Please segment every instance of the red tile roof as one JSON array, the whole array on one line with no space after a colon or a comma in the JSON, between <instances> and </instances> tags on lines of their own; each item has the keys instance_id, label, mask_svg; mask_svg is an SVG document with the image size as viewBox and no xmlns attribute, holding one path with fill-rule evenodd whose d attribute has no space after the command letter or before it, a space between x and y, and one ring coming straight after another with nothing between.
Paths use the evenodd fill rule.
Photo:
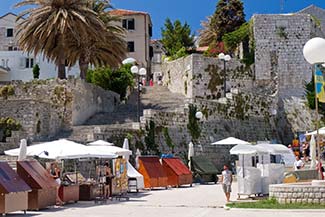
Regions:
<instances>
[{"instance_id":1,"label":"red tile roof","mask_svg":"<svg viewBox=\"0 0 325 217\"><path fill-rule=\"evenodd\" d=\"M109 12L112 15L120 16L135 15L149 15L148 13L139 11L134 11L122 9L116 9Z\"/></svg>"}]
</instances>

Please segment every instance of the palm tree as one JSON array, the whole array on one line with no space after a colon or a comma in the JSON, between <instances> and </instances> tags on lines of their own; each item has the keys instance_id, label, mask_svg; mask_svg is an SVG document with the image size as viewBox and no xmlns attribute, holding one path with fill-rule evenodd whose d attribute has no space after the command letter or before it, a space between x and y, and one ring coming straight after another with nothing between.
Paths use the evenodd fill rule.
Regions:
<instances>
[{"instance_id":1,"label":"palm tree","mask_svg":"<svg viewBox=\"0 0 325 217\"><path fill-rule=\"evenodd\" d=\"M120 18L111 16L107 10L112 8L109 0L89 0L88 5L98 16L103 22L106 30L101 33L103 37L84 37L80 42L73 40L68 40L67 44L69 52L69 60L71 65L79 60L80 74L81 79L85 79L88 68L90 64L97 66L106 66L108 65L112 67L118 66L122 61L126 55L127 49L125 38L125 32L123 28L113 24Z\"/></svg>"},{"instance_id":2,"label":"palm tree","mask_svg":"<svg viewBox=\"0 0 325 217\"><path fill-rule=\"evenodd\" d=\"M15 5L17 7L33 5L36 6L21 13L16 19L25 18L18 26L17 34L18 38L18 42L21 49L27 52L37 54L42 53L49 59L55 62L58 67L58 77L62 79L66 78L65 71L65 64L66 60L71 63L67 57L68 51L66 45L67 39L75 41L80 44L82 40L87 37L102 37L102 34L97 32L105 29L104 24L98 17L96 13L88 7L88 0L23 0Z\"/></svg>"},{"instance_id":3,"label":"palm tree","mask_svg":"<svg viewBox=\"0 0 325 217\"><path fill-rule=\"evenodd\" d=\"M213 43L214 42L216 42L218 33L217 32L216 28L211 23L211 16L209 16L206 21L202 21L201 23L201 27L202 25L203 29L199 30L199 45L202 46L207 46Z\"/></svg>"}]
</instances>

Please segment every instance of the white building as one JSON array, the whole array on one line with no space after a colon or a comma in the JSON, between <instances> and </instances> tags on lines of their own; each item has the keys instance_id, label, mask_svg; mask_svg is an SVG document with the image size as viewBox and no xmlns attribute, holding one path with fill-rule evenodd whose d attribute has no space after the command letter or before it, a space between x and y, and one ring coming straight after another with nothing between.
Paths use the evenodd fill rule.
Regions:
<instances>
[{"instance_id":1,"label":"white building","mask_svg":"<svg viewBox=\"0 0 325 217\"><path fill-rule=\"evenodd\" d=\"M35 55L30 55L19 50L17 43L16 37L16 27L17 23L16 21L17 15L12 13L8 13L0 17L0 81L4 81L19 80L28 81L33 79L33 74L32 70L34 65L38 64L40 68L40 79L54 78L57 77L57 70L56 66L41 55L33 56ZM70 69L69 70L67 66L67 76L79 76L79 68L76 66Z\"/></svg>"},{"instance_id":2,"label":"white building","mask_svg":"<svg viewBox=\"0 0 325 217\"><path fill-rule=\"evenodd\" d=\"M116 24L119 25L126 30L126 38L128 50L127 56L136 59L138 64L142 67L146 67L147 72L151 73L151 64L150 66L152 55L153 55L152 50L150 52L150 39L152 35L152 24L150 16L147 12L136 11L117 9L110 11L111 15L120 17L121 21Z\"/></svg>"}]
</instances>

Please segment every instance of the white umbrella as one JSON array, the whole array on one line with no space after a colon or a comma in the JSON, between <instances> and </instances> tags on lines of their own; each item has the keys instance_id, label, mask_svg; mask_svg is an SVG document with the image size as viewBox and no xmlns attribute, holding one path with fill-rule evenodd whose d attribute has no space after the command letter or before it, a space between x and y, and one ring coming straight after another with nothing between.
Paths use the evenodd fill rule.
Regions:
<instances>
[{"instance_id":1,"label":"white umbrella","mask_svg":"<svg viewBox=\"0 0 325 217\"><path fill-rule=\"evenodd\" d=\"M101 146L112 146L115 144L102 140L98 140L90 143L88 143L88 145Z\"/></svg>"},{"instance_id":2,"label":"white umbrella","mask_svg":"<svg viewBox=\"0 0 325 217\"><path fill-rule=\"evenodd\" d=\"M325 135L325 127L321 127L323 128L319 128L319 129L318 132L319 130L318 134L323 135ZM317 130L309 133L304 134L306 135L317 135Z\"/></svg>"},{"instance_id":3,"label":"white umbrella","mask_svg":"<svg viewBox=\"0 0 325 217\"><path fill-rule=\"evenodd\" d=\"M133 58L129 57L129 58L124 59L122 62L123 65L128 64L132 64L136 63L136 60Z\"/></svg>"},{"instance_id":4,"label":"white umbrella","mask_svg":"<svg viewBox=\"0 0 325 217\"><path fill-rule=\"evenodd\" d=\"M139 149L137 149L136 152L136 156L135 160L136 164L136 169L140 168L139 167L139 158L141 155L141 153Z\"/></svg>"},{"instance_id":5,"label":"white umbrella","mask_svg":"<svg viewBox=\"0 0 325 217\"><path fill-rule=\"evenodd\" d=\"M267 154L268 152L268 151L263 149L263 148L256 146L258 145L241 144L239 145L237 145L230 149L230 154L236 155L240 155L241 154L243 155L248 154L246 155L255 154Z\"/></svg>"},{"instance_id":6,"label":"white umbrella","mask_svg":"<svg viewBox=\"0 0 325 217\"><path fill-rule=\"evenodd\" d=\"M191 157L195 156L194 155L194 146L192 142L190 142L188 146L188 162L189 160L188 165L190 171L191 169Z\"/></svg>"},{"instance_id":7,"label":"white umbrella","mask_svg":"<svg viewBox=\"0 0 325 217\"><path fill-rule=\"evenodd\" d=\"M284 145L280 144L273 144L263 143L259 143L261 144L257 144L256 147L259 147L267 151L271 154L276 155L287 154L291 154L292 152L293 151Z\"/></svg>"},{"instance_id":8,"label":"white umbrella","mask_svg":"<svg viewBox=\"0 0 325 217\"><path fill-rule=\"evenodd\" d=\"M249 142L242 140L232 137L228 137L228 138L212 143L212 145L234 145L245 144L243 145L247 144L251 144Z\"/></svg>"},{"instance_id":9,"label":"white umbrella","mask_svg":"<svg viewBox=\"0 0 325 217\"><path fill-rule=\"evenodd\" d=\"M129 142L127 138L125 138L123 144L123 149L129 150ZM124 155L123 158L125 158L128 162L129 158L129 155Z\"/></svg>"},{"instance_id":10,"label":"white umbrella","mask_svg":"<svg viewBox=\"0 0 325 217\"><path fill-rule=\"evenodd\" d=\"M101 151L103 153L110 153L115 154L119 156L125 156L130 155L133 153L130 150L121 148L116 146L108 145L107 146L101 145L92 145L88 144L87 148L90 150L94 150Z\"/></svg>"},{"instance_id":11,"label":"white umbrella","mask_svg":"<svg viewBox=\"0 0 325 217\"><path fill-rule=\"evenodd\" d=\"M310 145L310 153L311 161L310 168L313 169L316 167L316 143L315 136L313 135L311 136Z\"/></svg>"},{"instance_id":12,"label":"white umbrella","mask_svg":"<svg viewBox=\"0 0 325 217\"><path fill-rule=\"evenodd\" d=\"M62 160L60 159L68 159L89 158L95 157L100 158L114 158L117 156L111 152L103 152L99 150L93 150L87 149L87 146L71 141L64 139L61 139L50 142L48 142L35 145L28 146L26 154L28 156L37 156L42 158ZM15 156L19 156L19 148L5 151L5 155Z\"/></svg>"},{"instance_id":13,"label":"white umbrella","mask_svg":"<svg viewBox=\"0 0 325 217\"><path fill-rule=\"evenodd\" d=\"M20 142L20 146L19 151L18 161L22 161L26 159L27 149L27 143L26 139L22 139Z\"/></svg>"}]
</instances>

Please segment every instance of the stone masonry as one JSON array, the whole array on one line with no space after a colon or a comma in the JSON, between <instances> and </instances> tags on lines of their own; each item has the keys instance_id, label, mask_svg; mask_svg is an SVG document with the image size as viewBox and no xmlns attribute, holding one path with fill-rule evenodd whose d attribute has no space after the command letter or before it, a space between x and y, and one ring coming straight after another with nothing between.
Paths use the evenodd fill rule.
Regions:
<instances>
[{"instance_id":1,"label":"stone masonry","mask_svg":"<svg viewBox=\"0 0 325 217\"><path fill-rule=\"evenodd\" d=\"M298 183L296 184L284 184L270 185L269 188L269 196L275 198L278 202L282 204L293 203L303 203L320 204L325 205L325 186L312 186L311 183Z\"/></svg>"},{"instance_id":2,"label":"stone masonry","mask_svg":"<svg viewBox=\"0 0 325 217\"><path fill-rule=\"evenodd\" d=\"M94 114L100 112L112 112L119 103L119 95L113 92L106 91L101 88L77 79L72 79L68 80L49 80L43 81L35 80L27 83L19 82L13 82L14 95L0 99L0 111L1 117L11 117L19 121L22 126L22 130L28 138L32 140L47 139L56 136L62 130L68 130L74 125L81 124Z\"/></svg>"}]
</instances>

